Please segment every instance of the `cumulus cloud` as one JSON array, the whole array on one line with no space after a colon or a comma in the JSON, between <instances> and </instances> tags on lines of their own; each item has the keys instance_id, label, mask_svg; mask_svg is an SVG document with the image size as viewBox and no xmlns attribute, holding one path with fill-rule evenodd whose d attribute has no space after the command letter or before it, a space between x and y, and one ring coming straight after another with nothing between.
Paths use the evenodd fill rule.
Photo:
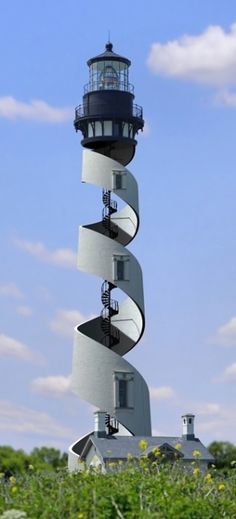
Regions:
<instances>
[{"instance_id":1,"label":"cumulus cloud","mask_svg":"<svg viewBox=\"0 0 236 519\"><path fill-rule=\"evenodd\" d=\"M173 389L169 386L162 386L158 387L150 387L149 392L150 390L150 397L153 399L160 400L164 400L173 398L175 394Z\"/></svg>"},{"instance_id":2,"label":"cumulus cloud","mask_svg":"<svg viewBox=\"0 0 236 519\"><path fill-rule=\"evenodd\" d=\"M216 105L217 104L223 106L236 108L236 92L225 89L217 93L214 100Z\"/></svg>"},{"instance_id":3,"label":"cumulus cloud","mask_svg":"<svg viewBox=\"0 0 236 519\"><path fill-rule=\"evenodd\" d=\"M41 362L42 358L34 352L25 344L12 337L2 334L0 334L0 356L8 356L17 358L21 360L26 361Z\"/></svg>"},{"instance_id":4,"label":"cumulus cloud","mask_svg":"<svg viewBox=\"0 0 236 519\"><path fill-rule=\"evenodd\" d=\"M156 74L178 78L190 79L194 81L216 85L229 85L236 84L236 22L230 28L228 32L219 26L209 26L200 35L184 35L177 39L164 43L157 42L152 44L147 62L150 69Z\"/></svg>"},{"instance_id":5,"label":"cumulus cloud","mask_svg":"<svg viewBox=\"0 0 236 519\"><path fill-rule=\"evenodd\" d=\"M222 409L220 404L216 403L200 403L202 404L197 404L195 407L196 410L195 411L197 415L208 415L206 416L213 415L219 415Z\"/></svg>"},{"instance_id":6,"label":"cumulus cloud","mask_svg":"<svg viewBox=\"0 0 236 519\"><path fill-rule=\"evenodd\" d=\"M32 310L29 306L25 305L20 305L22 306L18 306L16 311L17 311L18 314L25 317L28 317L32 315Z\"/></svg>"},{"instance_id":7,"label":"cumulus cloud","mask_svg":"<svg viewBox=\"0 0 236 519\"><path fill-rule=\"evenodd\" d=\"M53 250L49 250L42 242L33 242L19 239L15 239L14 242L16 246L43 262L57 266L61 267L70 268L75 268L76 264L76 254L73 250L66 248L57 249Z\"/></svg>"},{"instance_id":8,"label":"cumulus cloud","mask_svg":"<svg viewBox=\"0 0 236 519\"><path fill-rule=\"evenodd\" d=\"M204 417L202 420L200 416L197 426L198 433L208 434L207 433L211 434L212 438L215 440L231 441L234 442L234 433L236 426L236 406L231 406L221 405L219 412L215 414L215 416Z\"/></svg>"},{"instance_id":9,"label":"cumulus cloud","mask_svg":"<svg viewBox=\"0 0 236 519\"><path fill-rule=\"evenodd\" d=\"M8 401L2 400L0 403L0 413L1 417L0 426L0 430L5 431L27 434L34 434L38 436L42 435L46 437L61 438L66 438L70 440L75 437L75 433L69 428L58 422L46 413L37 411L23 406L16 405Z\"/></svg>"},{"instance_id":10,"label":"cumulus cloud","mask_svg":"<svg viewBox=\"0 0 236 519\"><path fill-rule=\"evenodd\" d=\"M72 394L71 387L71 376L64 376L60 375L58 376L38 377L32 381L31 385L31 389L35 392L43 395L55 397L59 397L66 396Z\"/></svg>"},{"instance_id":11,"label":"cumulus cloud","mask_svg":"<svg viewBox=\"0 0 236 519\"><path fill-rule=\"evenodd\" d=\"M236 317L232 317L227 323L219 327L215 335L216 336L211 339L211 342L215 342L223 346L236 346Z\"/></svg>"},{"instance_id":12,"label":"cumulus cloud","mask_svg":"<svg viewBox=\"0 0 236 519\"><path fill-rule=\"evenodd\" d=\"M219 382L230 381L236 381L236 362L231 364L227 367L225 369L223 372L222 376L218 379Z\"/></svg>"},{"instance_id":13,"label":"cumulus cloud","mask_svg":"<svg viewBox=\"0 0 236 519\"><path fill-rule=\"evenodd\" d=\"M0 117L8 119L28 119L41 122L56 123L60 123L71 119L73 111L73 109L68 107L60 108L51 106L43 100L34 100L27 102L23 102L18 100L13 97L9 96L0 97Z\"/></svg>"},{"instance_id":14,"label":"cumulus cloud","mask_svg":"<svg viewBox=\"0 0 236 519\"><path fill-rule=\"evenodd\" d=\"M50 323L50 327L53 332L58 335L71 337L75 326L78 325L87 320L87 319L80 311L72 309L61 309L57 311L55 316Z\"/></svg>"},{"instance_id":15,"label":"cumulus cloud","mask_svg":"<svg viewBox=\"0 0 236 519\"><path fill-rule=\"evenodd\" d=\"M11 297L17 299L23 299L24 297L23 293L21 291L17 286L15 283L11 282L9 283L0 285L0 295L5 296Z\"/></svg>"}]
</instances>

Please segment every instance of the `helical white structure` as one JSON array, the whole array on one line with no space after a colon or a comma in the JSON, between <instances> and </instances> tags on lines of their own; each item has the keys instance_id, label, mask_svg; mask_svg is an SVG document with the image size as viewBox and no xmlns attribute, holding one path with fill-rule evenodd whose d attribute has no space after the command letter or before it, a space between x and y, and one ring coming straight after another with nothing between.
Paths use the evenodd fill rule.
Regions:
<instances>
[{"instance_id":1,"label":"helical white structure","mask_svg":"<svg viewBox=\"0 0 236 519\"><path fill-rule=\"evenodd\" d=\"M80 131L83 137L81 143L83 147L82 181L102 188L103 211L101 221L80 227L78 265L80 270L101 277L103 281L101 296L103 308L100 315L76 327L75 331L72 376L72 388L77 395L97 408L94 434L104 435L125 434L151 436L149 393L147 385L143 378L133 366L122 357L139 342L144 330L144 307L142 273L139 263L127 247L135 236L139 226L138 191L137 182L126 166L130 163L134 155L137 142L136 135L143 129L144 123L142 107L134 103L134 87L129 82L130 59L113 52L113 44L109 40L103 53L89 59L87 63L89 68L89 81L84 88L83 103L76 107L74 124L76 131ZM81 438L69 448L69 469L74 470L76 464L91 433ZM120 302L112 298L115 288L123 292L126 298ZM112 199L113 193L121 201L122 207L117 208L117 202Z\"/></svg>"},{"instance_id":2,"label":"helical white structure","mask_svg":"<svg viewBox=\"0 0 236 519\"><path fill-rule=\"evenodd\" d=\"M75 330L72 381L73 390L83 399L102 410L107 412L108 416L118 421L133 435L151 436L149 393L147 385L140 373L122 357L135 346L142 336L144 329L144 307L142 273L139 263L126 247L137 233L139 223L137 182L129 170L114 160L94 151L83 150L82 181L93 184L103 188L104 215L102 221L80 227L78 265L79 269L104 279L102 294L103 310L101 315L78 326ZM116 401L116 377L127 375L130 382L129 406L120 408ZM111 299L111 290L116 287L120 288L128 297L120 304ZM115 202L110 199L112 191L126 204L119 212ZM117 261L124 261L122 276L116 275ZM122 181L116 189L116 174L122 175ZM75 452L79 452L79 441L71 448Z\"/></svg>"}]
</instances>

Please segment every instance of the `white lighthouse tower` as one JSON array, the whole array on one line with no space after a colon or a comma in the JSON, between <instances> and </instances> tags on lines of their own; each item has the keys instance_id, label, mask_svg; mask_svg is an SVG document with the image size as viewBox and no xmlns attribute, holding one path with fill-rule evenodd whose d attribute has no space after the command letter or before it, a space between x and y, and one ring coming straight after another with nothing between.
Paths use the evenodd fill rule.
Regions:
<instances>
[{"instance_id":1,"label":"white lighthouse tower","mask_svg":"<svg viewBox=\"0 0 236 519\"><path fill-rule=\"evenodd\" d=\"M84 148L82 166L82 181L95 185L101 189L103 206L100 221L80 226L79 239L78 266L80 270L98 276L102 279L101 294L101 314L75 328L72 379L73 389L79 396L98 408L98 419L105 420L107 434L111 435L126 430L128 435L151 436L151 428L149 394L148 387L142 376L124 357L139 341L144 331L144 306L142 272L137 260L127 247L136 235L139 225L138 188L135 177L126 167L134 156L137 142L136 137L138 131L143 129L144 124L142 108L134 103L134 87L129 82L129 69L131 62L126 58L114 53L112 43L106 45L105 52L89 60L89 82L84 88L83 102L75 110L75 129L81 131L83 138L81 143ZM70 449L70 462L79 457L89 433L85 438L77 440ZM126 297L119 303L119 292L123 292Z\"/></svg>"}]
</instances>

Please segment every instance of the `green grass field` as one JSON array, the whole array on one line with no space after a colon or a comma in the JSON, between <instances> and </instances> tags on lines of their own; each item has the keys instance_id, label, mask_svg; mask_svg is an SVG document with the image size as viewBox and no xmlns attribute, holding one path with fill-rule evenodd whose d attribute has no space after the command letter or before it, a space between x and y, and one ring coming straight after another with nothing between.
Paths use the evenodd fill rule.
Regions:
<instances>
[{"instance_id":1,"label":"green grass field","mask_svg":"<svg viewBox=\"0 0 236 519\"><path fill-rule=\"evenodd\" d=\"M89 471L72 475L68 474L66 469L60 469L54 472L38 472L31 465L25 475L11 476L8 480L1 474L0 493L0 518L17 519L25 518L36 519L89 519L124 518L197 519L211 518L218 519L236 519L236 470L232 469L225 473L213 468L204 475L200 473L197 462L191 466L190 474L184 473L178 463L171 465L167 463L162 465L155 463L151 465L148 461L142 459L137 466L131 460L126 467L110 467L109 472L105 475Z\"/></svg>"}]
</instances>

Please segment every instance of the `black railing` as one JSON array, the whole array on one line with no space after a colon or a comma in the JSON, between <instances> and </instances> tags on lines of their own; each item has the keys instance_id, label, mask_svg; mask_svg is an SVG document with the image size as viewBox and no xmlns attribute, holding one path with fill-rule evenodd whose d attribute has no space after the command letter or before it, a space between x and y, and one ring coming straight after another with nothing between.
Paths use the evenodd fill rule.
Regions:
<instances>
[{"instance_id":1,"label":"black railing","mask_svg":"<svg viewBox=\"0 0 236 519\"><path fill-rule=\"evenodd\" d=\"M83 117L89 116L90 115L89 113L84 111L84 107L82 103L75 108L75 121ZM143 117L143 111L142 107L136 104L133 104L132 111L132 116L135 117L142 119ZM96 118L96 114L93 113L92 116ZM97 117L101 118L101 114L98 114ZM106 118L109 119L109 116Z\"/></svg>"},{"instance_id":2,"label":"black railing","mask_svg":"<svg viewBox=\"0 0 236 519\"><path fill-rule=\"evenodd\" d=\"M131 83L123 82L118 80L110 79L110 81L108 77L108 79L102 81L100 80L96 81L96 80L90 82L84 86L84 94L85 94L89 92L100 90L115 90L128 92L133 94L134 92L134 87Z\"/></svg>"}]
</instances>

